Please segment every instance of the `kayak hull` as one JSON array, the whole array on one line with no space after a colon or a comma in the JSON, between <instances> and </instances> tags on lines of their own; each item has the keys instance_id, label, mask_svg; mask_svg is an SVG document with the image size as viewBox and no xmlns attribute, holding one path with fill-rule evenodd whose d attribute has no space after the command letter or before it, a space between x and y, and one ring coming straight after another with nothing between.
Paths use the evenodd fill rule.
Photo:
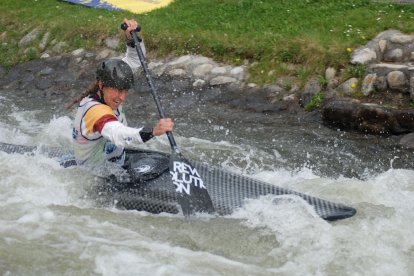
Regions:
<instances>
[{"instance_id":1,"label":"kayak hull","mask_svg":"<svg viewBox=\"0 0 414 276\"><path fill-rule=\"evenodd\" d=\"M221 169L209 166L200 162L191 161L192 165L196 168L206 186L214 207L218 215L228 215L244 205L247 199L252 199L268 195L275 195L275 198L280 199L290 196L300 198L312 206L316 214L325 220L332 221L351 217L356 214L356 209L345 205L336 203L287 189L248 177ZM175 186L172 182L168 167L169 154L152 151L130 151L129 154L138 154L140 158L140 166L146 166L146 171L138 181L124 183L118 182L115 178L111 178L96 186L96 195L115 204L118 208L151 212L155 214L164 212L176 214L182 212L177 199L178 194L175 190ZM0 143L0 150L9 153L25 153L36 152L44 154L52 158L57 158L63 167L69 167L75 165L72 151L59 148L46 148L25 146ZM275 200L275 208L277 208L277 200Z\"/></svg>"}]
</instances>

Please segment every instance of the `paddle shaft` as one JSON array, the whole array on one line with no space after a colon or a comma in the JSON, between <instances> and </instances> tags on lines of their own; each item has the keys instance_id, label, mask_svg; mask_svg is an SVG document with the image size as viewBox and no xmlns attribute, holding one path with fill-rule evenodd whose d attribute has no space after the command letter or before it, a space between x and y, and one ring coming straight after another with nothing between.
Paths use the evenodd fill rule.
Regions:
<instances>
[{"instance_id":1,"label":"paddle shaft","mask_svg":"<svg viewBox=\"0 0 414 276\"><path fill-rule=\"evenodd\" d=\"M187 216L197 212L203 212L214 213L215 209L207 189L197 171L182 155L174 139L172 132L166 132L173 152L170 157L170 162L169 166L172 177L173 184L176 186L177 198L184 215ZM140 43L140 39L135 32L139 32L140 28L139 26L137 29L131 32L132 37L134 41L136 50L145 74L146 79L150 87L152 95L156 104L160 117L165 119L165 115L163 110L149 71ZM121 25L122 30L127 30L127 26L125 23ZM187 183L189 179L191 183Z\"/></svg>"},{"instance_id":2,"label":"paddle shaft","mask_svg":"<svg viewBox=\"0 0 414 276\"><path fill-rule=\"evenodd\" d=\"M140 44L140 40L137 35L136 32L140 30L139 26L135 31L131 31L131 35L134 41L136 50L142 66L144 71L145 76L148 84L150 87L151 93L156 104L159 114L161 118L166 118L165 113L162 107L155 87L153 83L147 64L142 48ZM180 153L180 151L175 141L173 134L169 131L170 132L166 132L169 142L173 151L177 152L175 153ZM127 27L125 23L121 25L122 30L126 30Z\"/></svg>"}]
</instances>

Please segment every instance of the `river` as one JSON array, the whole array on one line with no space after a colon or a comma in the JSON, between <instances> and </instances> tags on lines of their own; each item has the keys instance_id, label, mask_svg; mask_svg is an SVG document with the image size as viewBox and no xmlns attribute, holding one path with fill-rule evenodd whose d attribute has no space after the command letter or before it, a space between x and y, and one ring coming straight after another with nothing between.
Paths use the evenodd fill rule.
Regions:
<instances>
[{"instance_id":1,"label":"river","mask_svg":"<svg viewBox=\"0 0 414 276\"><path fill-rule=\"evenodd\" d=\"M209 93L203 91L169 98L164 104L176 122L175 137L186 158L202 161L283 187L354 207L358 212L354 217L330 223L319 218L298 202L287 202L275 205L270 197L247 201L243 208L226 217L200 215L187 219L180 215L161 214L155 215L144 212L118 210L112 207L98 207L88 195L88 188L96 182L95 177L76 168L66 169L60 167L57 161L38 154L30 155L0 153L0 275L401 275L414 274L414 173L414 153L396 146L399 137L378 137L329 129L304 116L277 114L261 114L231 109L223 105L197 103L197 93ZM47 100L41 97L27 97L12 92L0 94L0 141L14 144L71 147L71 123L75 112L63 109L65 99ZM126 106L130 125L138 125L138 118L150 124L157 113L149 95L131 95ZM169 152L168 140L161 138L146 144L147 148Z\"/></svg>"}]
</instances>

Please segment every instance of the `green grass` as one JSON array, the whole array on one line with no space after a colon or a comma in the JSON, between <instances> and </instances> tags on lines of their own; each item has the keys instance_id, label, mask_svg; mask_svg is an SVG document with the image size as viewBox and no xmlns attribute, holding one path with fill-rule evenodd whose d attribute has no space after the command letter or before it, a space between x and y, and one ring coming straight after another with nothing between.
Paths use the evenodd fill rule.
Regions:
<instances>
[{"instance_id":1,"label":"green grass","mask_svg":"<svg viewBox=\"0 0 414 276\"><path fill-rule=\"evenodd\" d=\"M409 34L414 31L414 5L401 5L381 3L373 3L367 0L184 0L177 0L167 7L145 14L136 15L125 11L108 11L100 9L93 9L56 0L1 0L0 5L0 63L7 68L17 63L36 57L33 50L28 54L23 53L24 49L19 49L17 44L21 37L36 27L40 27L43 33L50 30L51 36L50 41L54 39L68 43L68 51L81 47L89 49L96 47L99 39L109 36L122 35L118 28L124 17L137 19L142 26L147 48L154 55L160 57L168 55L201 54L213 58L217 61L236 65L247 61L255 66L249 66L252 81L260 83L270 82L282 75L296 76L301 83L313 75L323 75L325 67L332 66L338 69L348 68L349 56L346 48L355 48L367 42L380 32L390 28L398 29ZM37 46L41 36L32 46Z\"/></svg>"},{"instance_id":2,"label":"green grass","mask_svg":"<svg viewBox=\"0 0 414 276\"><path fill-rule=\"evenodd\" d=\"M307 111L311 111L315 109L320 107L322 105L325 98L325 94L322 92L317 92L311 99L311 101L303 108Z\"/></svg>"}]
</instances>

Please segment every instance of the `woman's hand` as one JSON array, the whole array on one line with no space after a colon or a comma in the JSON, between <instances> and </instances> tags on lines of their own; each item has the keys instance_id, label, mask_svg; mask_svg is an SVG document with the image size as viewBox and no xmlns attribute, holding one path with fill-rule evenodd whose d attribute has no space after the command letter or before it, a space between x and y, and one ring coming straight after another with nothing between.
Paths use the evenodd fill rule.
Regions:
<instances>
[{"instance_id":1,"label":"woman's hand","mask_svg":"<svg viewBox=\"0 0 414 276\"><path fill-rule=\"evenodd\" d=\"M162 118L164 119L160 119L158 123L153 127L153 135L155 136L159 136L164 134L173 130L174 124L174 123L171 118Z\"/></svg>"},{"instance_id":2,"label":"woman's hand","mask_svg":"<svg viewBox=\"0 0 414 276\"><path fill-rule=\"evenodd\" d=\"M138 24L134 19L130 19L130 20L126 18L125 17L123 22L128 26L126 30L124 31L127 38L129 41L131 38L131 31L135 30L138 26Z\"/></svg>"}]
</instances>

